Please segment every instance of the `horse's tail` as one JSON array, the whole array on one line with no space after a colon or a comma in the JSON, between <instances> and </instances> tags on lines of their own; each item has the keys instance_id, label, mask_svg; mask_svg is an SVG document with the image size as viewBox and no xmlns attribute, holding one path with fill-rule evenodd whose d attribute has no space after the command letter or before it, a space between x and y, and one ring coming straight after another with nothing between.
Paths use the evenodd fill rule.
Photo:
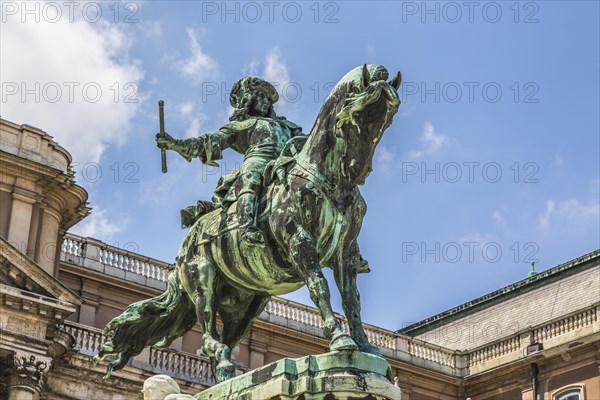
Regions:
<instances>
[{"instance_id":1,"label":"horse's tail","mask_svg":"<svg viewBox=\"0 0 600 400\"><path fill-rule=\"evenodd\" d=\"M108 364L105 379L111 375L112 371L123 368L131 357L141 353L145 347L150 346L159 348L169 346L172 341L189 331L197 321L194 305L187 295L181 289L177 272L176 269L169 274L167 290L160 296L137 302L128 306L124 312L110 321L103 330L103 334L107 335L114 332L112 341L107 341L102 347L98 355L94 359L95 363L110 355L115 355L118 357Z\"/></svg>"}]
</instances>

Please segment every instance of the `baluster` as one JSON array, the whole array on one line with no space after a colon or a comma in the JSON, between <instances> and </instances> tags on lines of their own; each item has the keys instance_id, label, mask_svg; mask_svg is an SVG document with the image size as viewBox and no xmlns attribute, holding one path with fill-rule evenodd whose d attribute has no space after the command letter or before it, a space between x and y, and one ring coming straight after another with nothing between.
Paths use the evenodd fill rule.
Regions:
<instances>
[{"instance_id":1,"label":"baluster","mask_svg":"<svg viewBox=\"0 0 600 400\"><path fill-rule=\"evenodd\" d=\"M180 361L180 357L178 354L172 353L171 371L178 371L180 367L179 368Z\"/></svg>"},{"instance_id":2,"label":"baluster","mask_svg":"<svg viewBox=\"0 0 600 400\"><path fill-rule=\"evenodd\" d=\"M155 366L155 352L153 348L151 346L149 349L149 361L148 361L151 366Z\"/></svg>"},{"instance_id":3,"label":"baluster","mask_svg":"<svg viewBox=\"0 0 600 400\"><path fill-rule=\"evenodd\" d=\"M164 351L161 350L160 352L159 367L163 372L165 370L166 362L166 358L165 360L166 355Z\"/></svg>"},{"instance_id":4,"label":"baluster","mask_svg":"<svg viewBox=\"0 0 600 400\"><path fill-rule=\"evenodd\" d=\"M101 352L100 351L100 347L102 346L102 335L98 333L94 335L94 354Z\"/></svg>"},{"instance_id":5,"label":"baluster","mask_svg":"<svg viewBox=\"0 0 600 400\"><path fill-rule=\"evenodd\" d=\"M174 355L171 351L167 352L167 367L168 371L174 371L175 369L175 353Z\"/></svg>"},{"instance_id":6,"label":"baluster","mask_svg":"<svg viewBox=\"0 0 600 400\"><path fill-rule=\"evenodd\" d=\"M136 275L141 275L141 270L140 272L139 266L137 260L128 256L124 256L127 262L127 266L129 270L133 273L138 274Z\"/></svg>"}]
</instances>

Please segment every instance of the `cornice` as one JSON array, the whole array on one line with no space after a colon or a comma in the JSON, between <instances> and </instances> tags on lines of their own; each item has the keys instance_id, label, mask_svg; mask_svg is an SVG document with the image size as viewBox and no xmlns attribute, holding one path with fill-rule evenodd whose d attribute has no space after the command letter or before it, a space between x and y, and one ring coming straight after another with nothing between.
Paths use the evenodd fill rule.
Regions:
<instances>
[{"instance_id":1,"label":"cornice","mask_svg":"<svg viewBox=\"0 0 600 400\"><path fill-rule=\"evenodd\" d=\"M2 237L0 237L0 258L4 258L13 266L24 273L30 279L56 297L56 301L61 301L74 306L82 304L81 299L67 287L47 272L24 253L20 251Z\"/></svg>"}]
</instances>

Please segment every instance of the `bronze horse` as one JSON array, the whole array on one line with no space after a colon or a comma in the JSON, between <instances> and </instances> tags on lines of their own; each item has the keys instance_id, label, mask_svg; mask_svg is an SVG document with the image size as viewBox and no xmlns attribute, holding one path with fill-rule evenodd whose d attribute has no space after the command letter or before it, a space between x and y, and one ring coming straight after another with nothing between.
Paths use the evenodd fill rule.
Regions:
<instances>
[{"instance_id":1,"label":"bronze horse","mask_svg":"<svg viewBox=\"0 0 600 400\"><path fill-rule=\"evenodd\" d=\"M368 264L360 255L357 239L366 210L366 204L357 187L363 184L371 171L374 150L401 103L397 91L401 80L399 72L389 83L387 70L381 65L367 65L354 69L344 76L328 96L306 141L292 139L289 149L265 171L265 185L259 207L258 226L266 233L267 243L265 248L241 246L234 205L214 210L204 215L193 225L180 247L175 270L169 275L167 291L158 297L134 303L105 326L105 334L113 333L113 340L104 344L96 361L114 353L118 357L107 366L107 378L114 369L122 368L132 356L139 354L145 346L165 347L200 322L203 329L203 351L210 357L213 373L218 383L231 378L236 374L230 358L230 350L241 341L272 295L286 294L307 284L312 300L318 308L323 320L324 332L331 350L357 350L380 355L379 349L368 342L360 317L360 300L356 282L357 273L368 271ZM333 270L351 335L344 333L332 310L328 284L321 271L324 265ZM219 333L216 324L217 314L223 323Z\"/></svg>"}]
</instances>

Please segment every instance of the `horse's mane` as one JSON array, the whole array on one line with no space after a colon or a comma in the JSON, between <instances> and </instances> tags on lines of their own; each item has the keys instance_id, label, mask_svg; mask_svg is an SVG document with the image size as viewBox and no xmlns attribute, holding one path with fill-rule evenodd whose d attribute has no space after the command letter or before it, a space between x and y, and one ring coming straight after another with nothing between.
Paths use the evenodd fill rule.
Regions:
<instances>
[{"instance_id":1,"label":"horse's mane","mask_svg":"<svg viewBox=\"0 0 600 400\"><path fill-rule=\"evenodd\" d=\"M359 66L350 71L343 76L334 87L326 98L323 105L320 110L314 125L310 132L311 136L315 132L323 128L323 124L327 124L332 117L335 118L336 114L344 107L344 102L340 101L347 99L348 93L361 88L361 82L364 66ZM383 66L375 64L366 64L367 68L371 77L379 79L388 79L388 72Z\"/></svg>"}]
</instances>

